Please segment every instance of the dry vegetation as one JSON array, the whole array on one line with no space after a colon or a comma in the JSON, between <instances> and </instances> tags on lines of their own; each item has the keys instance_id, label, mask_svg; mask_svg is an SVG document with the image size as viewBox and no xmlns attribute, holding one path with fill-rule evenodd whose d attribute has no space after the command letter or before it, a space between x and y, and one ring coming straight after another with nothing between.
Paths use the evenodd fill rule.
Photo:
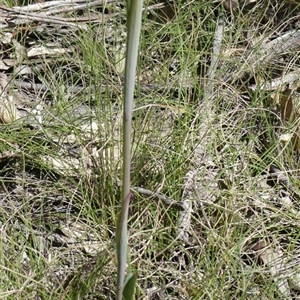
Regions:
<instances>
[{"instance_id":1,"label":"dry vegetation","mask_svg":"<svg viewBox=\"0 0 300 300\"><path fill-rule=\"evenodd\" d=\"M295 1L200 1L145 1L133 124L132 183L133 196L129 224L130 234L129 241L131 266L138 271L137 299L299 299L300 283L299 257L300 199L299 178L300 50L300 5ZM25 3L6 0L0 7L1 45L0 76L1 99L0 106L0 172L1 176L0 243L0 299L114 299L116 281L115 236L116 216L120 208L120 158L123 75L126 31L124 2L113 1L29 1Z\"/></svg>"}]
</instances>

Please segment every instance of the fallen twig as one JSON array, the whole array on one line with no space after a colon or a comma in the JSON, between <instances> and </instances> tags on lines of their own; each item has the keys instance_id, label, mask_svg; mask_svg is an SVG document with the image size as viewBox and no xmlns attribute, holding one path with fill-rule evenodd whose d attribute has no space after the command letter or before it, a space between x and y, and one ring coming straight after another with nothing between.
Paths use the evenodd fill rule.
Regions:
<instances>
[{"instance_id":1,"label":"fallen twig","mask_svg":"<svg viewBox=\"0 0 300 300\"><path fill-rule=\"evenodd\" d=\"M148 197L152 198L152 199L161 201L165 206L173 208L180 210L184 210L186 209L183 202L181 201L176 201L172 199L168 198L168 197L161 193L157 193L150 191L150 190L139 187L131 187L132 190Z\"/></svg>"},{"instance_id":2,"label":"fallen twig","mask_svg":"<svg viewBox=\"0 0 300 300\"><path fill-rule=\"evenodd\" d=\"M298 49L300 44L300 30L292 30L277 38L270 41L269 42L270 36L266 37L264 40L260 41L258 45L253 46L250 50L245 51L245 52L241 58L239 63L234 62L234 67L222 78L227 82L232 83L244 77L249 71L253 72L259 68L267 67L272 61L276 59L280 56L288 52L292 52Z\"/></svg>"},{"instance_id":3,"label":"fallen twig","mask_svg":"<svg viewBox=\"0 0 300 300\"><path fill-rule=\"evenodd\" d=\"M260 84L261 85L253 85L249 87L249 89L254 91L258 89L266 91L271 91L276 90L281 87L283 87L296 81L299 81L300 75L300 70L298 69L296 69L296 70L287 74L285 74L268 82Z\"/></svg>"},{"instance_id":4,"label":"fallen twig","mask_svg":"<svg viewBox=\"0 0 300 300\"><path fill-rule=\"evenodd\" d=\"M214 83L216 76L216 71L221 50L224 26L223 16L220 16L216 29L215 34L211 64L207 74L207 85L205 89L204 102L203 104L199 105L198 112L198 119L204 112L206 121L201 123L198 133L198 143L195 147L193 157L191 161L191 170L186 175L185 181L183 189L182 200L184 210L180 211L177 226L178 226L177 235L178 239L182 240L184 244L189 244L189 231L192 213L192 204L195 200L202 205L202 201L206 200L208 193L210 196L210 190L207 194L207 191L212 184L213 186L214 173L209 172L208 169L211 165L211 161L207 153L206 145L208 144L207 137L207 133L212 122L213 116L215 115L212 98L214 91ZM203 182L199 182L198 177L201 169L205 169L203 178L202 179Z\"/></svg>"}]
</instances>

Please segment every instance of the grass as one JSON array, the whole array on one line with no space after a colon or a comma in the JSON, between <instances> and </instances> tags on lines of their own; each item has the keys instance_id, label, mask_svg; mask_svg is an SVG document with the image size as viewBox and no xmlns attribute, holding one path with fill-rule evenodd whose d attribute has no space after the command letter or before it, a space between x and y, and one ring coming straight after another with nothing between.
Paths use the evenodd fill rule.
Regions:
<instances>
[{"instance_id":1,"label":"grass","mask_svg":"<svg viewBox=\"0 0 300 300\"><path fill-rule=\"evenodd\" d=\"M262 240L274 253L286 257L280 273L283 278L291 278L299 271L297 265L299 245L299 197L270 178L268 170L273 163L288 175L295 192L299 194L299 149L294 149L291 141L279 141L282 134L299 132L299 117L286 122L280 118L279 105L273 91L248 88L254 84L269 81L285 70L296 68L299 63L297 53L284 56L278 63L254 66L240 60L240 54L247 47L253 46L259 37L270 35L293 15L295 10L287 0L272 18L265 13L271 5L262 8L255 4L248 12L230 14L214 2L176 2L174 19L166 22L156 22L161 10L144 11L134 110L131 177L132 185L159 192L176 201L181 201L186 175L190 169L195 147L199 144L205 148L206 154L197 168L197 191L195 195L191 225L189 229L190 243L184 244L177 237L179 211L135 192L130 206L128 259L138 272L136 299L143 299L152 292L151 299L290 299L280 289L275 275L269 270L275 265L253 249ZM89 299L114 299L117 274L115 246L116 219L120 208L122 93L122 64L117 63L120 55L115 49L122 34L125 12L107 26L118 33L112 39L109 32L100 37L98 28L94 25L86 32L77 33L58 40L73 51L62 56L45 60L36 59L26 62L35 69L36 78L49 87L49 91L34 101L50 103L42 130L15 123L1 126L1 178L0 299ZM214 115L208 116L203 105L218 11L224 11L225 29L219 63L213 83L214 93L211 99ZM89 115L73 116L71 108L83 103L95 108ZM63 85L87 85L87 92L70 97ZM206 135L199 141L198 134L200 126L206 123L211 119ZM85 126L95 121L99 129L87 136ZM224 74L233 74L233 82L225 82ZM145 90L145 84L156 84L156 89ZM66 166L54 167L55 159L60 165L62 158ZM77 143L63 142L72 135ZM239 72L247 71L246 76L239 78ZM236 63L240 65L237 72L232 71ZM297 291L291 290L292 296L297 297ZM4 155L8 150L15 155ZM145 7L154 3L145 1ZM280 8L275 0L274 8ZM35 67L42 63L41 70Z\"/></svg>"}]
</instances>

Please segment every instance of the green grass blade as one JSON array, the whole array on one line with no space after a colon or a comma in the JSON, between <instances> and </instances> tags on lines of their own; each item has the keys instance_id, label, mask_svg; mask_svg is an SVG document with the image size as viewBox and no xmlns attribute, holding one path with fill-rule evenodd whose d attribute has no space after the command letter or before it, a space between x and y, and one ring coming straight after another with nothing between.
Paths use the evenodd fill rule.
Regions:
<instances>
[{"instance_id":1,"label":"green grass blade","mask_svg":"<svg viewBox=\"0 0 300 300\"><path fill-rule=\"evenodd\" d=\"M128 211L130 200L130 193L129 193L122 205L121 213L120 213L118 221L117 232L117 247L118 269L118 293L117 291L118 296L117 300L121 300L124 286L124 282L126 265L127 242L127 227Z\"/></svg>"},{"instance_id":2,"label":"green grass blade","mask_svg":"<svg viewBox=\"0 0 300 300\"><path fill-rule=\"evenodd\" d=\"M124 300L133 300L134 298L134 294L135 286L137 278L136 272L135 274L131 273L127 276L124 286L123 297Z\"/></svg>"}]
</instances>

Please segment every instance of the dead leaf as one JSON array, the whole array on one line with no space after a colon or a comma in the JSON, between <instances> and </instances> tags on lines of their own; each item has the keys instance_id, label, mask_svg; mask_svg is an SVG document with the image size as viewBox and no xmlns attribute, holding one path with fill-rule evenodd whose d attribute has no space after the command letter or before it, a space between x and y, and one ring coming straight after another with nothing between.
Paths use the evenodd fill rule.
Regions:
<instances>
[{"instance_id":1,"label":"dead leaf","mask_svg":"<svg viewBox=\"0 0 300 300\"><path fill-rule=\"evenodd\" d=\"M279 101L281 113L281 117L282 121L286 122L287 121L291 121L291 119L293 115L293 106L292 91L289 89L285 89L279 96Z\"/></svg>"},{"instance_id":2,"label":"dead leaf","mask_svg":"<svg viewBox=\"0 0 300 300\"><path fill-rule=\"evenodd\" d=\"M274 246L274 244L269 244L263 240L257 243L252 249L256 251L256 256L257 260L268 267L272 276L273 276L273 281L277 283L278 289L282 295L289 298L284 299L290 299L290 289L289 284L287 278L282 277L282 273L285 269L284 259L284 255L282 251L278 246Z\"/></svg>"},{"instance_id":3,"label":"dead leaf","mask_svg":"<svg viewBox=\"0 0 300 300\"><path fill-rule=\"evenodd\" d=\"M289 278L289 281L291 288L295 290L300 291L300 273L297 273L293 275ZM297 262L296 264L298 264Z\"/></svg>"},{"instance_id":4,"label":"dead leaf","mask_svg":"<svg viewBox=\"0 0 300 300\"><path fill-rule=\"evenodd\" d=\"M17 109L13 96L9 96L7 97L3 97L0 102L0 119L1 123L8 124L13 122L21 117Z\"/></svg>"},{"instance_id":5,"label":"dead leaf","mask_svg":"<svg viewBox=\"0 0 300 300\"><path fill-rule=\"evenodd\" d=\"M27 54L28 58L35 57L35 56L54 55L59 55L64 54L68 52L68 49L60 48L56 47L52 47L49 45L46 46L34 47L33 47L29 50L28 50Z\"/></svg>"}]
</instances>

